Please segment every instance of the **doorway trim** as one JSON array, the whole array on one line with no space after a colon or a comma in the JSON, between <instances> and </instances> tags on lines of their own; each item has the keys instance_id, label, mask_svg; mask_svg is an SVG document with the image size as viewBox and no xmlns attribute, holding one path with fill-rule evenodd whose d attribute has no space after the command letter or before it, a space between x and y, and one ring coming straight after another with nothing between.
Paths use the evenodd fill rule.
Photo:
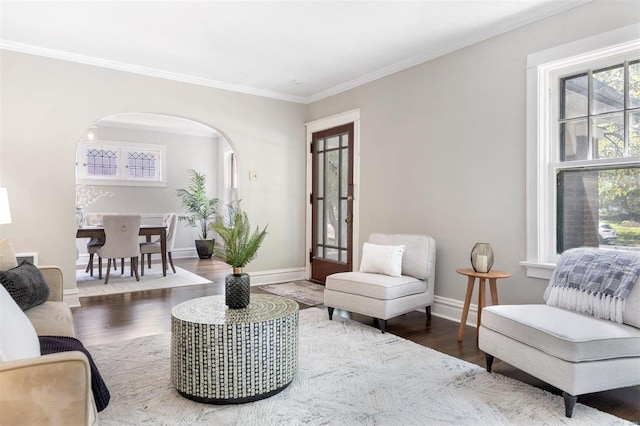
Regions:
<instances>
[{"instance_id":1,"label":"doorway trim","mask_svg":"<svg viewBox=\"0 0 640 426\"><path fill-rule=\"evenodd\" d=\"M310 195L312 192L312 160L311 145L314 133L342 125L346 124L353 123L354 127L354 136L353 187L353 247L352 251L353 255L352 266L353 270L359 270L359 246L360 210L359 206L360 196L359 186L360 178L360 109L358 108L334 115L305 123L306 129L306 147L307 157L306 168L307 172L306 193L306 214L305 275L308 280L311 276L311 266L309 257L309 253L312 243L312 210L310 200Z\"/></svg>"}]
</instances>

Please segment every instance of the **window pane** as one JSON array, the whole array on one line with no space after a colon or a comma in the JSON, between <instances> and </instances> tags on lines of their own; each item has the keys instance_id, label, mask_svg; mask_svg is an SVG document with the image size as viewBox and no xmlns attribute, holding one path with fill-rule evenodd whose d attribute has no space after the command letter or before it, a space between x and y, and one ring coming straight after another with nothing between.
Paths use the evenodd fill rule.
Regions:
<instances>
[{"instance_id":1,"label":"window pane","mask_svg":"<svg viewBox=\"0 0 640 426\"><path fill-rule=\"evenodd\" d=\"M87 152L86 162L88 175L93 176L112 176L117 174L117 154L114 150L96 149L89 149Z\"/></svg>"},{"instance_id":2,"label":"window pane","mask_svg":"<svg viewBox=\"0 0 640 426\"><path fill-rule=\"evenodd\" d=\"M340 140L339 136L333 136L335 137L327 138L325 141L326 144L325 149L327 150L337 148L339 147Z\"/></svg>"},{"instance_id":3,"label":"window pane","mask_svg":"<svg viewBox=\"0 0 640 426\"><path fill-rule=\"evenodd\" d=\"M640 111L636 111L629 114L628 122L629 128L629 156L640 156Z\"/></svg>"},{"instance_id":4,"label":"window pane","mask_svg":"<svg viewBox=\"0 0 640 426\"><path fill-rule=\"evenodd\" d=\"M130 177L149 178L154 178L156 175L156 154L149 152L132 152L127 153L129 175Z\"/></svg>"},{"instance_id":5,"label":"window pane","mask_svg":"<svg viewBox=\"0 0 640 426\"><path fill-rule=\"evenodd\" d=\"M588 74L582 74L584 75L574 76L565 79L561 79L562 93L563 95L561 113L561 118L568 118L583 117L587 115L588 109Z\"/></svg>"},{"instance_id":6,"label":"window pane","mask_svg":"<svg viewBox=\"0 0 640 426\"><path fill-rule=\"evenodd\" d=\"M587 132L587 119L582 119L560 124L561 152L561 161L565 161L584 160L588 159L589 146Z\"/></svg>"},{"instance_id":7,"label":"window pane","mask_svg":"<svg viewBox=\"0 0 640 426\"><path fill-rule=\"evenodd\" d=\"M591 119L592 126L591 131L595 153L594 157L599 159L608 158L620 158L624 157L624 130L623 115L619 113Z\"/></svg>"},{"instance_id":8,"label":"window pane","mask_svg":"<svg viewBox=\"0 0 640 426\"><path fill-rule=\"evenodd\" d=\"M583 246L613 245L622 246L640 247L640 166L605 170L569 170L559 172L557 177L558 193L558 206L557 213L558 231L557 235L558 245L558 253L568 249Z\"/></svg>"},{"instance_id":9,"label":"window pane","mask_svg":"<svg viewBox=\"0 0 640 426\"><path fill-rule=\"evenodd\" d=\"M621 65L611 68L593 72L593 88L592 113L597 114L614 111L621 111L624 107L624 67Z\"/></svg>"},{"instance_id":10,"label":"window pane","mask_svg":"<svg viewBox=\"0 0 640 426\"><path fill-rule=\"evenodd\" d=\"M632 108L636 107L640 107L640 61L629 64L629 107Z\"/></svg>"}]
</instances>

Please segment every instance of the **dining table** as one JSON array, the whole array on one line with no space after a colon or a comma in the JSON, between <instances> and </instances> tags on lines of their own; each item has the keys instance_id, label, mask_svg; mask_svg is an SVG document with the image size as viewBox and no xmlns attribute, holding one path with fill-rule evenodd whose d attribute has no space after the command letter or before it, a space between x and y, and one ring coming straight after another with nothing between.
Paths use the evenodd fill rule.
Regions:
<instances>
[{"instance_id":1,"label":"dining table","mask_svg":"<svg viewBox=\"0 0 640 426\"><path fill-rule=\"evenodd\" d=\"M141 225L139 233L140 236L145 236L149 242L151 237L156 235L160 237L160 241L162 264L163 276L166 276L167 270L166 230L166 226L156 225ZM84 226L78 226L76 234L76 238L97 238L106 239L103 226L86 225Z\"/></svg>"}]
</instances>

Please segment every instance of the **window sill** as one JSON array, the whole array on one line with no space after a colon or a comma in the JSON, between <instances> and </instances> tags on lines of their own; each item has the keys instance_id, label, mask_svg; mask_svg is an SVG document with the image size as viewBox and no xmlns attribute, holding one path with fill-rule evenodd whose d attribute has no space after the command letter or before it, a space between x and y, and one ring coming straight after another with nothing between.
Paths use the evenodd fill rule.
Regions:
<instances>
[{"instance_id":1,"label":"window sill","mask_svg":"<svg viewBox=\"0 0 640 426\"><path fill-rule=\"evenodd\" d=\"M551 277L556 266L554 263L542 263L531 261L521 261L520 264L526 268L528 277L549 280Z\"/></svg>"}]
</instances>

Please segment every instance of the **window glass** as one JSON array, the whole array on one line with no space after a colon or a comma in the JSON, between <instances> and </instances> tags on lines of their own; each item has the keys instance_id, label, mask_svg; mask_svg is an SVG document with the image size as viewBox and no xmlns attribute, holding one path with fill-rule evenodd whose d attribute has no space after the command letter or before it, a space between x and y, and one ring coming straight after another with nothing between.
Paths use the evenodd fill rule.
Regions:
<instances>
[{"instance_id":1,"label":"window glass","mask_svg":"<svg viewBox=\"0 0 640 426\"><path fill-rule=\"evenodd\" d=\"M567 78L561 79L561 83L563 95L563 103L561 111L561 118L568 118L583 117L587 115L588 111L588 76L586 73L581 75L574 76Z\"/></svg>"},{"instance_id":2,"label":"window glass","mask_svg":"<svg viewBox=\"0 0 640 426\"><path fill-rule=\"evenodd\" d=\"M592 103L592 114L599 114L614 111L621 111L624 107L624 89L625 85L624 72L624 68L621 64L610 68L593 72L593 86L591 99Z\"/></svg>"},{"instance_id":3,"label":"window glass","mask_svg":"<svg viewBox=\"0 0 640 426\"><path fill-rule=\"evenodd\" d=\"M638 61L632 61L594 70L584 70L576 74L560 78L561 95L559 101L560 108L558 116L560 163L552 164L552 169L555 174L556 202L555 209L557 254L574 247L611 245L640 248L640 165L636 158L640 155L640 106L637 101L640 96Z\"/></svg>"}]
</instances>

